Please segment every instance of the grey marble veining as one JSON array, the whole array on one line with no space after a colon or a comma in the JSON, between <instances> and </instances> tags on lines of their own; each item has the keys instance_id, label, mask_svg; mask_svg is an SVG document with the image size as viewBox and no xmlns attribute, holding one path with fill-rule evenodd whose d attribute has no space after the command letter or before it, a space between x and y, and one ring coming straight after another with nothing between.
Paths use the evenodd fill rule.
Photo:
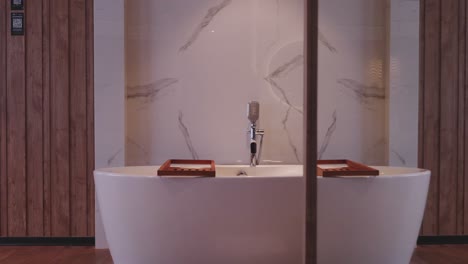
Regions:
<instances>
[{"instance_id":1,"label":"grey marble veining","mask_svg":"<svg viewBox=\"0 0 468 264\"><path fill-rule=\"evenodd\" d=\"M183 120L183 114L180 110L179 113L178 119L179 123L179 128L183 135L186 143L187 147L191 154L193 159L198 160L199 158L198 154L193 145L189 131Z\"/></svg>"},{"instance_id":2,"label":"grey marble veining","mask_svg":"<svg viewBox=\"0 0 468 264\"><path fill-rule=\"evenodd\" d=\"M132 86L127 86L127 93L126 97L128 100L137 99L143 99L145 103L150 103L154 101L157 97L160 92L170 87L178 82L178 80L174 78L164 78L152 83L146 85Z\"/></svg>"},{"instance_id":3,"label":"grey marble veining","mask_svg":"<svg viewBox=\"0 0 468 264\"><path fill-rule=\"evenodd\" d=\"M287 126L287 123L289 119L290 112L292 108L290 107L289 107L286 112L284 119L282 121L283 128L288 138L288 142L294 154L295 158L298 163L301 163L301 160L299 156L297 148L292 139L293 137L290 132Z\"/></svg>"},{"instance_id":4,"label":"grey marble veining","mask_svg":"<svg viewBox=\"0 0 468 264\"><path fill-rule=\"evenodd\" d=\"M346 91L351 91L355 99L360 103L367 106L375 100L383 100L386 98L385 89L381 87L377 86L369 86L352 79L343 78L337 80L338 84Z\"/></svg>"},{"instance_id":5,"label":"grey marble veining","mask_svg":"<svg viewBox=\"0 0 468 264\"><path fill-rule=\"evenodd\" d=\"M336 48L331 43L321 31L319 31L318 38L319 42L326 47L329 51L333 53L337 53L338 52Z\"/></svg>"},{"instance_id":6,"label":"grey marble veining","mask_svg":"<svg viewBox=\"0 0 468 264\"><path fill-rule=\"evenodd\" d=\"M297 55L290 60L280 66L271 73L263 79L270 84L270 88L274 91L275 89L279 94L280 100L296 111L302 114L303 110L292 104L289 99L284 89L277 83L277 79L287 75L288 73L304 64L304 55Z\"/></svg>"},{"instance_id":7,"label":"grey marble veining","mask_svg":"<svg viewBox=\"0 0 468 264\"><path fill-rule=\"evenodd\" d=\"M391 151L398 159L401 163L401 164L406 166L407 164L406 160L400 153L393 149Z\"/></svg>"},{"instance_id":8,"label":"grey marble veining","mask_svg":"<svg viewBox=\"0 0 468 264\"><path fill-rule=\"evenodd\" d=\"M217 5L210 8L205 16L190 36L186 43L179 48L179 52L183 52L193 45L193 44L198 38L202 31L209 25L219 12L232 3L232 0L223 0L222 2Z\"/></svg>"},{"instance_id":9,"label":"grey marble veining","mask_svg":"<svg viewBox=\"0 0 468 264\"><path fill-rule=\"evenodd\" d=\"M301 54L294 57L293 58L277 68L268 76L266 77L269 78L274 79L283 77L296 68L304 65L304 56Z\"/></svg>"},{"instance_id":10,"label":"grey marble veining","mask_svg":"<svg viewBox=\"0 0 468 264\"><path fill-rule=\"evenodd\" d=\"M107 166L111 166L112 165L114 161L117 157L123 150L123 148L121 148L117 150L107 161Z\"/></svg>"},{"instance_id":11,"label":"grey marble veining","mask_svg":"<svg viewBox=\"0 0 468 264\"><path fill-rule=\"evenodd\" d=\"M318 153L318 158L319 160L323 158L323 156L328 148L329 145L331 141L333 135L336 130L337 124L337 111L335 110L332 116L332 121L329 127L328 128L325 136Z\"/></svg>"}]
</instances>

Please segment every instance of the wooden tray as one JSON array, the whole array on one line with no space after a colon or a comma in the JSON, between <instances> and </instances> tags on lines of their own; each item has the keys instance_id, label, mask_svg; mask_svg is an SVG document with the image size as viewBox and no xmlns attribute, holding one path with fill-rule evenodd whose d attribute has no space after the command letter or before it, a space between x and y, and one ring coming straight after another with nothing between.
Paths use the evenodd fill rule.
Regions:
<instances>
[{"instance_id":1,"label":"wooden tray","mask_svg":"<svg viewBox=\"0 0 468 264\"><path fill-rule=\"evenodd\" d=\"M172 159L166 161L160 168L158 171L158 176L187 176L208 177L215 177L216 174L215 169L215 162L212 160L182 160ZM192 168L182 167L178 167L177 164L183 165L210 165L210 168L196 168L196 166Z\"/></svg>"},{"instance_id":2,"label":"wooden tray","mask_svg":"<svg viewBox=\"0 0 468 264\"><path fill-rule=\"evenodd\" d=\"M317 175L320 176L326 177L349 176L377 176L381 173L377 170L366 165L349 160L319 160L317 163ZM337 165L339 164L346 164L348 167L334 168L325 169L318 167L321 165Z\"/></svg>"}]
</instances>

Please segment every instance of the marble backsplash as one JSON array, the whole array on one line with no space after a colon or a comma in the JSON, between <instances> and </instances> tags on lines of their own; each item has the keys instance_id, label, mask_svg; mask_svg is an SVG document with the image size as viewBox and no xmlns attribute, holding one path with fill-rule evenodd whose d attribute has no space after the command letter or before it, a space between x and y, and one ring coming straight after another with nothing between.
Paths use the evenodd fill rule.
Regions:
<instances>
[{"instance_id":1,"label":"marble backsplash","mask_svg":"<svg viewBox=\"0 0 468 264\"><path fill-rule=\"evenodd\" d=\"M133 0L125 6L126 106L126 134L125 161L127 165L159 164L170 158L214 159L218 163L248 163L248 156L246 105L249 100L258 100L261 104L260 127L266 130L262 159L266 163L301 163L303 158L303 80L304 60L303 51L304 17L303 0L201 0L194 1L176 0ZM371 164L387 164L386 104L387 90L385 71L387 43L386 0L328 0L320 2L319 69L319 157L324 159L333 158L347 158Z\"/></svg>"}]
</instances>

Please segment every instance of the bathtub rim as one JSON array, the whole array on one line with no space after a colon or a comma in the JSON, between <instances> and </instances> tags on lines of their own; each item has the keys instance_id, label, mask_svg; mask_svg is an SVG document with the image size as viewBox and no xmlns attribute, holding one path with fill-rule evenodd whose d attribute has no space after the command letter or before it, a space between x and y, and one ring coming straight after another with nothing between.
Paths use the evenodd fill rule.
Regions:
<instances>
[{"instance_id":1,"label":"bathtub rim","mask_svg":"<svg viewBox=\"0 0 468 264\"><path fill-rule=\"evenodd\" d=\"M382 173L378 177L370 176L342 177L325 177L318 176L318 180L352 180L375 179L387 179L407 177L414 177L418 176L431 175L431 171L425 169L404 167L386 166L369 166L378 170ZM147 178L163 180L166 179L179 179L175 177L159 177L155 174L160 166L126 166L124 167L115 167L103 168L94 170L94 176L128 177L137 178ZM264 175L238 175L240 176L232 175L218 175L212 178L202 178L208 180L233 179L281 179L300 178L304 178L303 173L291 173L292 175L262 176ZM256 168L290 167L293 169L299 169L299 171L303 172L303 165L288 165L261 165ZM118 171L132 169L145 169L154 171L154 174L145 174L121 172ZM249 165L217 165L217 167L224 168L249 168ZM180 177L180 179L203 179L198 177ZM392 170L401 171L406 171L408 172L391 174ZM384 171L390 171L387 173Z\"/></svg>"}]
</instances>

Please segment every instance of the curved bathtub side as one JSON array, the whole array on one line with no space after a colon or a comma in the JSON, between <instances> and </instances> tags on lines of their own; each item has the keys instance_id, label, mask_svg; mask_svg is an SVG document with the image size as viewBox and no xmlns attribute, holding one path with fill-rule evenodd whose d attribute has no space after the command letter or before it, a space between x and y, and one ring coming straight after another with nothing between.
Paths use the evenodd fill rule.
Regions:
<instances>
[{"instance_id":1,"label":"curved bathtub side","mask_svg":"<svg viewBox=\"0 0 468 264\"><path fill-rule=\"evenodd\" d=\"M148 177L122 176L111 175L104 172L95 172L97 195L101 208L105 230L115 264L136 263L140 264L169 263L224 263L267 264L301 263L303 254L304 212L303 177L279 178L245 178L179 179Z\"/></svg>"},{"instance_id":2,"label":"curved bathtub side","mask_svg":"<svg viewBox=\"0 0 468 264\"><path fill-rule=\"evenodd\" d=\"M404 264L409 262L416 244L424 212L430 180L430 172L423 172L418 175L391 177L361 178L346 179L340 178L321 178L318 182L318 263L338 264L342 263L353 264Z\"/></svg>"}]
</instances>

